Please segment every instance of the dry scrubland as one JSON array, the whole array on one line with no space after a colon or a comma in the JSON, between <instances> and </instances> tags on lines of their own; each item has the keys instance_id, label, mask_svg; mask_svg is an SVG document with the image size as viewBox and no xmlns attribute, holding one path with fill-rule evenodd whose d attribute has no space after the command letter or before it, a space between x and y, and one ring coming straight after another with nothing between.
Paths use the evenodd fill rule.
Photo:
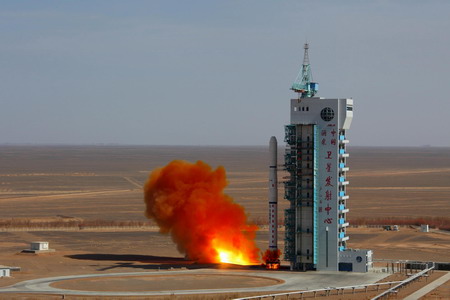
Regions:
<instances>
[{"instance_id":1,"label":"dry scrubland","mask_svg":"<svg viewBox=\"0 0 450 300\"><path fill-rule=\"evenodd\" d=\"M226 191L245 207L251 219L262 224L266 218L267 178L267 149L263 147L91 147L64 147L0 146L0 221L16 218L37 219L56 217L63 219L75 218L91 222L95 220L145 222L141 188L152 169L164 165L174 159L184 159L190 161L202 160L215 167L221 165L225 166L230 184ZM368 148L350 147L349 171L350 218L357 221L393 218L434 218L441 223L447 221L450 215L450 148ZM287 207L287 201L280 201L282 208ZM279 180L286 174L280 171ZM282 148L280 150L280 161L282 161ZM280 188L280 200L284 196Z\"/></svg>"},{"instance_id":2,"label":"dry scrubland","mask_svg":"<svg viewBox=\"0 0 450 300\"><path fill-rule=\"evenodd\" d=\"M70 147L56 146L50 147L0 146L0 227L11 227L68 226L139 226L149 221L143 216L144 207L141 188L151 170L174 159L183 159L191 161L203 160L215 167L221 165L225 166L230 184L226 191L245 207L252 221L259 224L266 224L267 172L267 149L263 147L90 147ZM352 147L350 151L349 193L350 197L348 204L351 211L348 217L356 224L383 224L387 223L410 224L428 223L442 228L450 227L450 148L364 148ZM281 199L280 204L282 210L289 204ZM280 171L279 180L286 174ZM284 193L280 188L280 200ZM280 148L280 161L282 161L282 152Z\"/></svg>"},{"instance_id":3,"label":"dry scrubland","mask_svg":"<svg viewBox=\"0 0 450 300\"><path fill-rule=\"evenodd\" d=\"M226 192L245 207L252 221L265 225L267 206L267 149L263 147L146 147L72 146L32 147L0 146L0 264L22 266L22 271L14 274L14 278L0 280L0 286L31 278L60 275L144 270L185 266L191 268L200 266L184 261L169 237L160 235L143 214L144 208L142 187L150 171L175 159L184 159L190 161L202 160L215 167L222 165L226 167L229 183ZM350 147L349 196L350 219L355 224L417 224L426 223L448 229L450 222L450 148L366 148ZM388 232L378 228L349 228L350 246L356 248L370 248L375 250L376 258L384 258L450 261L450 234L441 231L425 234L408 225L397 232ZM58 252L39 256L15 254L35 240L46 240ZM262 230L257 234L257 244L262 250L267 247L266 231ZM280 190L280 210L284 209L288 204ZM280 172L280 182L285 173Z\"/></svg>"}]
</instances>

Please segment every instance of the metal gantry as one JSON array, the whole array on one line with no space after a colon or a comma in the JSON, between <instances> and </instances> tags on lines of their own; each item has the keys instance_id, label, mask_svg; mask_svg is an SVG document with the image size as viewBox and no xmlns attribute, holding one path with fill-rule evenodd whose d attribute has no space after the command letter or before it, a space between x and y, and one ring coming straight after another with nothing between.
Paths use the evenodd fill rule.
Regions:
<instances>
[{"instance_id":1,"label":"metal gantry","mask_svg":"<svg viewBox=\"0 0 450 300\"><path fill-rule=\"evenodd\" d=\"M317 93L318 89L318 83L313 82L312 73L309 60L309 53L308 55L309 44L305 42L304 47L304 57L303 61L302 68L297 77L291 88L293 90L298 93L299 93L300 98L312 97Z\"/></svg>"},{"instance_id":2,"label":"metal gantry","mask_svg":"<svg viewBox=\"0 0 450 300\"><path fill-rule=\"evenodd\" d=\"M285 197L290 203L289 208L285 210L285 249L284 254L286 260L290 261L292 269L313 269L317 261L317 188L316 184L317 180L317 146L318 148L317 127L314 125L287 125L285 128L285 141L287 145L285 156L285 169L289 174L288 179L285 183Z\"/></svg>"}]
</instances>

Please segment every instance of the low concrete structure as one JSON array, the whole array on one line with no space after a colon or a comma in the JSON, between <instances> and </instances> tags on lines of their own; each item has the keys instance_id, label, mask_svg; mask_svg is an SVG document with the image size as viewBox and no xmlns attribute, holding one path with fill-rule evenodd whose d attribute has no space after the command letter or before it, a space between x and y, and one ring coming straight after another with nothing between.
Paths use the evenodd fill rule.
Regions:
<instances>
[{"instance_id":1,"label":"low concrete structure","mask_svg":"<svg viewBox=\"0 0 450 300\"><path fill-rule=\"evenodd\" d=\"M30 247L30 249L27 249L21 251L24 253L39 253L54 252L55 250L49 248L49 244L48 242L44 242L41 241L37 242L31 242Z\"/></svg>"},{"instance_id":2,"label":"low concrete structure","mask_svg":"<svg viewBox=\"0 0 450 300\"><path fill-rule=\"evenodd\" d=\"M38 251L44 250L48 250L49 248L49 243L47 242L31 242L30 247L31 250L40 250Z\"/></svg>"},{"instance_id":3,"label":"low concrete structure","mask_svg":"<svg viewBox=\"0 0 450 300\"><path fill-rule=\"evenodd\" d=\"M1 266L0 264L0 278L3 277L10 277L10 268L6 266Z\"/></svg>"},{"instance_id":4,"label":"low concrete structure","mask_svg":"<svg viewBox=\"0 0 450 300\"><path fill-rule=\"evenodd\" d=\"M372 250L352 249L346 249L345 251L341 251L339 255L339 271L343 271L360 272L362 273L367 272L372 268L373 264L372 257L373 253Z\"/></svg>"},{"instance_id":5,"label":"low concrete structure","mask_svg":"<svg viewBox=\"0 0 450 300\"><path fill-rule=\"evenodd\" d=\"M424 224L419 228L421 228L421 232L429 232L429 225L428 224Z\"/></svg>"}]
</instances>

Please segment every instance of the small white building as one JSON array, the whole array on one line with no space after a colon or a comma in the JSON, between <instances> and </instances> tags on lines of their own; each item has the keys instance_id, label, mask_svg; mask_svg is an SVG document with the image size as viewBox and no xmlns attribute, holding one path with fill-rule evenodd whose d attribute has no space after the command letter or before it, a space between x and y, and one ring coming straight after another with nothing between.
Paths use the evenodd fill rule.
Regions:
<instances>
[{"instance_id":1,"label":"small white building","mask_svg":"<svg viewBox=\"0 0 450 300\"><path fill-rule=\"evenodd\" d=\"M429 225L428 224L425 224L421 225L421 232L429 232Z\"/></svg>"},{"instance_id":2,"label":"small white building","mask_svg":"<svg viewBox=\"0 0 450 300\"><path fill-rule=\"evenodd\" d=\"M49 243L47 242L31 242L30 247L31 251L32 250L42 251L49 250Z\"/></svg>"},{"instance_id":3,"label":"small white building","mask_svg":"<svg viewBox=\"0 0 450 300\"><path fill-rule=\"evenodd\" d=\"M49 242L37 241L35 242L31 242L30 245L30 249L28 249L22 250L22 253L34 253L36 254L41 253L54 252L55 250L49 248Z\"/></svg>"},{"instance_id":4,"label":"small white building","mask_svg":"<svg viewBox=\"0 0 450 300\"><path fill-rule=\"evenodd\" d=\"M5 266L0 266L0 278L3 277L10 277L10 268Z\"/></svg>"}]
</instances>

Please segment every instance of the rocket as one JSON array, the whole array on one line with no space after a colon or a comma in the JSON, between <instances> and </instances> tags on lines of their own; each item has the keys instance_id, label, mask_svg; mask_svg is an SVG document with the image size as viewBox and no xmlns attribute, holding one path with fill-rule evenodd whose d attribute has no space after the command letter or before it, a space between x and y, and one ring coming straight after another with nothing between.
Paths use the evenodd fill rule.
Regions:
<instances>
[{"instance_id":1,"label":"rocket","mask_svg":"<svg viewBox=\"0 0 450 300\"><path fill-rule=\"evenodd\" d=\"M277 140L275 136L272 136L269 143L269 191L268 195L269 205L269 247L266 251L263 256L263 260L265 265L267 269L275 270L280 268L280 260L279 258L281 253L277 246L277 222L278 210L277 206L278 202L277 174Z\"/></svg>"},{"instance_id":2,"label":"rocket","mask_svg":"<svg viewBox=\"0 0 450 300\"><path fill-rule=\"evenodd\" d=\"M278 198L277 175L277 140L275 136L271 136L269 144L269 193L268 197L269 203L269 250L276 251L277 249L277 218L278 212L277 208Z\"/></svg>"}]
</instances>

